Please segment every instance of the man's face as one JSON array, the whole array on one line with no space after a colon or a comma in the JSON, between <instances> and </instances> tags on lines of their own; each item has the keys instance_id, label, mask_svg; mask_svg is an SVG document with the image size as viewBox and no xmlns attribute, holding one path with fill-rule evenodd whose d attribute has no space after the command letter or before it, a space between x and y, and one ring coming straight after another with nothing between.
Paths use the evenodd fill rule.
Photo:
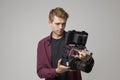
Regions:
<instances>
[{"instance_id":1,"label":"man's face","mask_svg":"<svg viewBox=\"0 0 120 80\"><path fill-rule=\"evenodd\" d=\"M53 22L49 22L49 23L51 27L53 32L53 36L57 36L58 37L63 35L66 24L66 20L62 18L60 18L56 16L54 16Z\"/></svg>"}]
</instances>

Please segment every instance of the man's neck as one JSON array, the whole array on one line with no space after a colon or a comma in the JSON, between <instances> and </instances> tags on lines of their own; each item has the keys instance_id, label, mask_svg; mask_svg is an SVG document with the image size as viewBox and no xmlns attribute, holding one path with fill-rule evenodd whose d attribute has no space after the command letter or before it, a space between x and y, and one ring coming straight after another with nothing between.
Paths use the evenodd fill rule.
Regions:
<instances>
[{"instance_id":1,"label":"man's neck","mask_svg":"<svg viewBox=\"0 0 120 80\"><path fill-rule=\"evenodd\" d=\"M58 35L53 33L52 36L52 38L57 39L59 39L63 37L65 35L61 34L63 35Z\"/></svg>"},{"instance_id":2,"label":"man's neck","mask_svg":"<svg viewBox=\"0 0 120 80\"><path fill-rule=\"evenodd\" d=\"M63 35L60 36L52 35L52 38L57 39L59 39L63 37Z\"/></svg>"}]
</instances>

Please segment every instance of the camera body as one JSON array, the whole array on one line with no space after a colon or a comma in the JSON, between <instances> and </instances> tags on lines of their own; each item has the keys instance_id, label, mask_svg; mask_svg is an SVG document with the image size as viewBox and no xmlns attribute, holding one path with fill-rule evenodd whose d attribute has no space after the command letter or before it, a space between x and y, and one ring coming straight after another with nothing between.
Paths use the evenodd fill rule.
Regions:
<instances>
[{"instance_id":1,"label":"camera body","mask_svg":"<svg viewBox=\"0 0 120 80\"><path fill-rule=\"evenodd\" d=\"M83 62L78 58L70 55L63 55L62 58L62 63L61 61L62 65L69 67L70 67L71 70L79 70L83 67L85 66Z\"/></svg>"},{"instance_id":2,"label":"camera body","mask_svg":"<svg viewBox=\"0 0 120 80\"><path fill-rule=\"evenodd\" d=\"M73 31L68 31L66 36L66 40L65 41L67 46L71 46L72 44L72 48L70 48L70 52L69 55L66 54L62 56L62 63L61 61L62 65L64 65L70 67L71 70L75 70L82 69L80 68L85 66L85 65L83 61L82 61L78 58L73 55L72 54L72 50L83 50L85 47L87 41L88 35L88 33L84 31L79 31L71 30Z\"/></svg>"}]
</instances>

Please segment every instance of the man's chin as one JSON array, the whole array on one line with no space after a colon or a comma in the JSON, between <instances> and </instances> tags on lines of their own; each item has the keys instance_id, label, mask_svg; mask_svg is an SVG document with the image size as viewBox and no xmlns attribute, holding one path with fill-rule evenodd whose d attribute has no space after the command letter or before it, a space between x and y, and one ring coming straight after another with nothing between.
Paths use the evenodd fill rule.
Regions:
<instances>
[{"instance_id":1,"label":"man's chin","mask_svg":"<svg viewBox=\"0 0 120 80\"><path fill-rule=\"evenodd\" d=\"M57 32L53 33L56 34L58 36L63 36L64 34L64 32Z\"/></svg>"},{"instance_id":2,"label":"man's chin","mask_svg":"<svg viewBox=\"0 0 120 80\"><path fill-rule=\"evenodd\" d=\"M61 36L63 35L63 33L59 33L56 35Z\"/></svg>"},{"instance_id":3,"label":"man's chin","mask_svg":"<svg viewBox=\"0 0 120 80\"><path fill-rule=\"evenodd\" d=\"M57 34L61 36L64 34L64 31L60 32Z\"/></svg>"}]
</instances>

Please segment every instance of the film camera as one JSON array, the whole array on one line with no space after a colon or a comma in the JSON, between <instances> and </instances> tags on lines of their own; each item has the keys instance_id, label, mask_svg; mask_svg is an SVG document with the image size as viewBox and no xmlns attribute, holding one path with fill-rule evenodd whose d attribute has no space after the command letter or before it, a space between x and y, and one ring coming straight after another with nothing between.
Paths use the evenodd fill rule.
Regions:
<instances>
[{"instance_id":1,"label":"film camera","mask_svg":"<svg viewBox=\"0 0 120 80\"><path fill-rule=\"evenodd\" d=\"M71 30L73 31L68 31L66 36L66 40L64 41L66 41L66 45L68 46L72 46L72 48L70 48L70 52L69 55L66 54L62 56L62 63L61 61L62 65L64 65L70 67L71 70L76 70L80 69L85 66L84 62L82 61L78 58L72 55L72 51L75 50L83 50L85 47L87 41L88 35L88 33L84 31L79 31ZM92 54L88 52L88 55L90 55Z\"/></svg>"}]
</instances>

